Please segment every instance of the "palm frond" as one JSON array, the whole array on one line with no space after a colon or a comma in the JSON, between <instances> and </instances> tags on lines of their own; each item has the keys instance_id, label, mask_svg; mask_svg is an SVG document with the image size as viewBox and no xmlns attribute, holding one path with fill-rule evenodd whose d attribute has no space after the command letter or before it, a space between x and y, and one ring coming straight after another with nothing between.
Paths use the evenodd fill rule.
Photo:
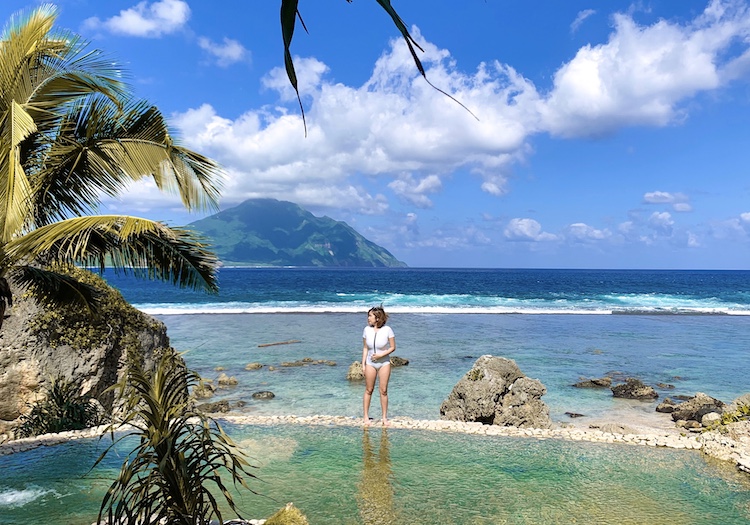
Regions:
<instances>
[{"instance_id":1,"label":"palm frond","mask_svg":"<svg viewBox=\"0 0 750 525\"><path fill-rule=\"evenodd\" d=\"M103 271L108 264L116 270L131 271L137 275L169 282L182 287L199 288L214 292L218 290L216 275L217 260L214 254L206 249L199 236L190 230L171 228L162 223L134 217L105 215L72 218L38 228L8 243L5 248L7 255L15 260L29 259L41 256L48 260L87 266L97 266Z\"/></svg>"},{"instance_id":2,"label":"palm frond","mask_svg":"<svg viewBox=\"0 0 750 525\"><path fill-rule=\"evenodd\" d=\"M131 103L122 110L109 100L100 96L88 98L70 111L60 125L60 132L46 154L44 168L34 177L35 195L38 199L35 205L35 219L38 224L44 224L70 216L94 212L99 203L101 194L115 196L125 190L129 184L144 177L152 177L159 189L180 195L187 209L216 210L218 201L222 170L214 161L180 146L175 145L163 116L156 108L144 102Z\"/></svg>"},{"instance_id":3,"label":"palm frond","mask_svg":"<svg viewBox=\"0 0 750 525\"><path fill-rule=\"evenodd\" d=\"M17 265L12 272L14 280L18 285L34 294L37 299L48 305L59 306L78 305L86 308L92 312L96 312L96 306L102 297L101 292L94 286L78 281L75 277L63 272L26 265Z\"/></svg>"},{"instance_id":4,"label":"palm frond","mask_svg":"<svg viewBox=\"0 0 750 525\"><path fill-rule=\"evenodd\" d=\"M0 239L5 243L21 230L28 216L29 206L30 185L20 159L20 144L30 135L37 130L34 121L21 105L12 100L8 109L0 121L0 165L3 169L0 180L4 180L5 184L0 184L0 211L5 212L1 219L3 228L0 232Z\"/></svg>"}]
</instances>

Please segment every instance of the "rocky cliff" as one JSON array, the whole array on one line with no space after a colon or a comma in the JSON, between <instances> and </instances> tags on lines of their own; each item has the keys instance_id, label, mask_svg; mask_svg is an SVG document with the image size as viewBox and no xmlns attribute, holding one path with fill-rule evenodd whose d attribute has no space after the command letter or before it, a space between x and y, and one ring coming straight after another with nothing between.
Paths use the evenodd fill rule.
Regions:
<instances>
[{"instance_id":1,"label":"rocky cliff","mask_svg":"<svg viewBox=\"0 0 750 525\"><path fill-rule=\"evenodd\" d=\"M106 408L111 408L113 395L103 392L118 380L129 351L146 362L152 362L155 351L170 347L165 325L129 305L117 291L107 286L101 278L83 270L76 270L104 293L99 315L93 317L85 310L78 308L46 308L11 283L14 298L13 307L5 311L6 319L0 330L0 434L4 434L20 415L28 411L28 403L38 399L51 379L59 376L80 381L84 392L94 397Z\"/></svg>"}]
</instances>

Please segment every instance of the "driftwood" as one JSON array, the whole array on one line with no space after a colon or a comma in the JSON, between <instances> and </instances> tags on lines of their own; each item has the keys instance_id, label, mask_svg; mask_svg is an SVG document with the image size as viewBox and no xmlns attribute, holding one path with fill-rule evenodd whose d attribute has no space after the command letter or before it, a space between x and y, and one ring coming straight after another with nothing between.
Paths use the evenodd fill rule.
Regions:
<instances>
[{"instance_id":1,"label":"driftwood","mask_svg":"<svg viewBox=\"0 0 750 525\"><path fill-rule=\"evenodd\" d=\"M266 347L279 345L283 345L296 343L300 343L302 341L298 340L290 340L286 341L276 342L271 343L259 344L258 347Z\"/></svg>"}]
</instances>

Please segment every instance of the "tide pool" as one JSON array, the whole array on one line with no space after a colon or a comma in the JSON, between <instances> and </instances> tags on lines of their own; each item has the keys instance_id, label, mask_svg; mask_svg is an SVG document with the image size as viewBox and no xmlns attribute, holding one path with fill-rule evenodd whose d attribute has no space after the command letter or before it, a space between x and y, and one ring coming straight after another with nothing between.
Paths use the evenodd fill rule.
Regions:
<instances>
[{"instance_id":1,"label":"tide pool","mask_svg":"<svg viewBox=\"0 0 750 525\"><path fill-rule=\"evenodd\" d=\"M741 524L750 521L750 479L722 462L708 461L696 452L617 445L412 431L401 429L285 426L271 427L226 425L227 430L251 459L258 479L249 482L258 495L245 492L238 495L240 506L247 517L266 517L289 501L303 510L312 524L421 524L430 525L582 523L587 524ZM88 525L94 521L99 503L122 458L113 456L100 468L88 472L103 445L96 439L0 457L0 521L5 524L52 523L63 525ZM35 497L11 504L9 494L29 494L32 490ZM123 455L128 446L120 446Z\"/></svg>"}]
</instances>

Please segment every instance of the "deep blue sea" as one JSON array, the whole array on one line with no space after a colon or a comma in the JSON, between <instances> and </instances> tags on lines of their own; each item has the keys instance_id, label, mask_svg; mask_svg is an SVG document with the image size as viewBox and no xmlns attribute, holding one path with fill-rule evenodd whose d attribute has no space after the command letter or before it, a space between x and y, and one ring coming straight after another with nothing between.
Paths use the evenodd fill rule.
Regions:
<instances>
[{"instance_id":1,"label":"deep blue sea","mask_svg":"<svg viewBox=\"0 0 750 525\"><path fill-rule=\"evenodd\" d=\"M367 308L382 304L391 316L388 322L396 334L397 354L410 360L410 365L392 370L389 416L438 419L440 404L478 356L490 354L514 359L525 374L538 379L548 388L544 399L555 423L574 423L565 412L584 414L574 422L583 426L614 415L630 421L651 423L668 417L653 410L664 397L704 392L727 402L750 390L750 271L400 269L221 268L218 296L104 272L104 276L133 305L165 322L172 345L183 352L188 365L209 380L223 373L238 379L238 386L220 389L214 399L228 399L237 412L252 414L342 415L361 418L362 386L345 380L348 365L360 359ZM750 524L750 481L726 465L706 460L697 452L510 438L496 438L375 429L227 426L230 432L255 459L262 483L255 487L264 497L245 496L242 503L250 517L265 517L288 500L303 508L313 524L417 523L432 524L604 524ZM122 457L87 475L99 448L96 442L84 442L0 458L0 523L12 524L54 518L55 523L92 524L103 491ZM639 378L655 387L661 398L653 403L615 399L608 390L576 389L574 381L604 375ZM307 358L336 362L286 368L282 363ZM272 390L277 397L263 401L251 397L258 390ZM378 418L381 410L375 398L369 415ZM71 472L69 457L76 457L82 468ZM265 365L259 370L244 369L252 361Z\"/></svg>"}]
</instances>

